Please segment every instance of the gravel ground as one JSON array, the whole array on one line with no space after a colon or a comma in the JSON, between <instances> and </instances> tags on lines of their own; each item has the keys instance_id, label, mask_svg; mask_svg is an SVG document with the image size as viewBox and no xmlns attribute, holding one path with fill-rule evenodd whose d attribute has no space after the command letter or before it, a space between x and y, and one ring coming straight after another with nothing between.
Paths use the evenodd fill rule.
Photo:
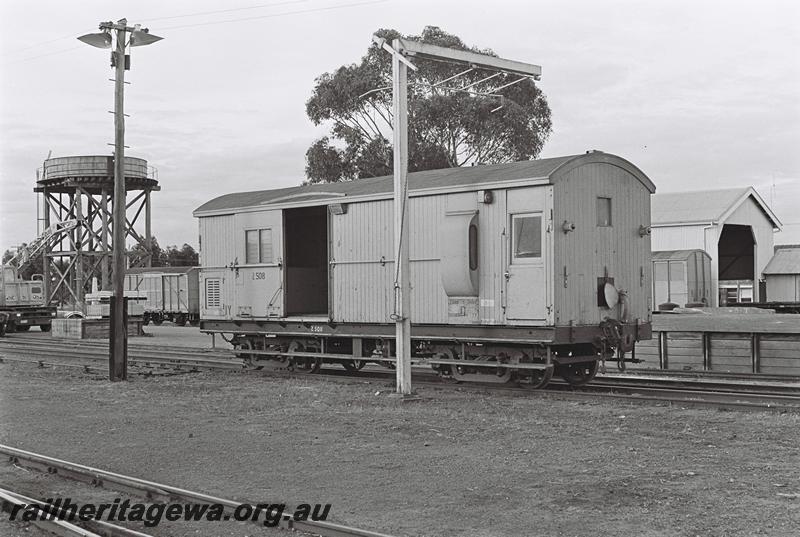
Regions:
<instances>
[{"instance_id":1,"label":"gravel ground","mask_svg":"<svg viewBox=\"0 0 800 537\"><path fill-rule=\"evenodd\" d=\"M390 396L391 388L386 382L313 378L279 378L250 374L219 372L155 378L134 377L130 382L111 384L99 377L62 369L42 370L23 364L0 364L0 443L147 479L243 501L333 504L330 520L397 535L472 536L556 535L575 536L662 536L797 535L800 519L800 418L794 414L728 412L604 401L579 403L548 396L522 397L445 388L423 388L420 401L405 404ZM208 535L249 535L249 529L224 529L208 523L179 534ZM19 470L8 466L0 474L1 482L28 482ZM57 493L56 486L40 480L34 493Z\"/></svg>"}]
</instances>

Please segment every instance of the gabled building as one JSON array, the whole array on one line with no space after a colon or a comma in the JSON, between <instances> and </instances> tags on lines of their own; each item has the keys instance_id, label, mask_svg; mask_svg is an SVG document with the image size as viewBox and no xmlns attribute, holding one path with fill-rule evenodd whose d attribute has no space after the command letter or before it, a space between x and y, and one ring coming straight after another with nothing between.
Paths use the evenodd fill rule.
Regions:
<instances>
[{"instance_id":1,"label":"gabled building","mask_svg":"<svg viewBox=\"0 0 800 537\"><path fill-rule=\"evenodd\" d=\"M712 287L718 291L712 295L712 305L716 306L735 301L759 301L764 292L763 272L773 254L773 233L780 230L782 224L753 187L657 194L652 197L652 251L702 249L710 255Z\"/></svg>"}]
</instances>

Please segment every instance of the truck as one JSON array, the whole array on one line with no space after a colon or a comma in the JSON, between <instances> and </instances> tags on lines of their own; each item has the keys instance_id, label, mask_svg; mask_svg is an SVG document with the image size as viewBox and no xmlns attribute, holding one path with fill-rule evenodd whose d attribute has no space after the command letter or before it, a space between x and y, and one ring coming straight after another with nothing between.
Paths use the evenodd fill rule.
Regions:
<instances>
[{"instance_id":1,"label":"truck","mask_svg":"<svg viewBox=\"0 0 800 537\"><path fill-rule=\"evenodd\" d=\"M44 276L34 274L29 281L20 276L25 268L34 261L36 255L45 249L47 245L59 240L67 233L79 226L78 220L67 220L62 222L55 222L47 228L29 244L24 244L17 248L17 252L0 267L0 335L15 331L27 331L32 326L39 326L42 331L50 331L53 318L57 316L57 308L53 305L48 305L48 299L44 295Z\"/></svg>"},{"instance_id":2,"label":"truck","mask_svg":"<svg viewBox=\"0 0 800 537\"><path fill-rule=\"evenodd\" d=\"M159 325L166 321L170 321L179 326L185 326L187 322L193 326L199 324L200 317L199 298L199 267L167 267L135 268L129 269L126 273L124 289L128 292L137 292L147 297L144 304L143 325L151 323Z\"/></svg>"},{"instance_id":3,"label":"truck","mask_svg":"<svg viewBox=\"0 0 800 537\"><path fill-rule=\"evenodd\" d=\"M31 326L38 326L44 332L50 331L52 320L58 314L55 306L46 305L43 290L43 282L41 278L28 280L21 279L15 267L11 265L3 265L0 274L0 286L3 290L0 294L0 336L8 332L29 330Z\"/></svg>"}]
</instances>

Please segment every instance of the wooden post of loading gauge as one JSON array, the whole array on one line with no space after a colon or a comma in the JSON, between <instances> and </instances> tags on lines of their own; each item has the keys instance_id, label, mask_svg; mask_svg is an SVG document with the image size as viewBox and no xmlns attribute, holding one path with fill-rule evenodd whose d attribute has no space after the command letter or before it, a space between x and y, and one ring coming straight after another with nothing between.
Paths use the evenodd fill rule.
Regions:
<instances>
[{"instance_id":1,"label":"wooden post of loading gauge","mask_svg":"<svg viewBox=\"0 0 800 537\"><path fill-rule=\"evenodd\" d=\"M409 396L412 392L410 370L411 351L410 292L410 270L408 233L409 217L407 172L408 164L407 113L407 67L417 71L418 67L409 61L408 56L469 66L469 70L478 69L522 76L515 81L493 88L493 92L530 78L538 79L541 75L541 66L403 39L394 39L391 46L382 38L373 35L373 42L383 49L392 54L393 78L393 154L394 200L395 275L393 294L394 298L394 308L391 318L396 322L396 352L397 393ZM500 97L490 91L478 92L468 90L477 84L495 78L496 73L474 84L460 88L437 87L444 91L466 91L472 94L494 97ZM462 73L442 82L447 82L459 77Z\"/></svg>"},{"instance_id":2,"label":"wooden post of loading gauge","mask_svg":"<svg viewBox=\"0 0 800 537\"><path fill-rule=\"evenodd\" d=\"M410 358L411 354L410 321L409 249L408 236L408 199L407 170L408 166L407 115L407 65L400 53L394 52L392 56L393 76L393 161L394 195L394 244L396 250L394 292L394 310L393 315L396 325L396 392L403 395L411 394ZM393 41L394 51L399 49L399 40Z\"/></svg>"}]
</instances>

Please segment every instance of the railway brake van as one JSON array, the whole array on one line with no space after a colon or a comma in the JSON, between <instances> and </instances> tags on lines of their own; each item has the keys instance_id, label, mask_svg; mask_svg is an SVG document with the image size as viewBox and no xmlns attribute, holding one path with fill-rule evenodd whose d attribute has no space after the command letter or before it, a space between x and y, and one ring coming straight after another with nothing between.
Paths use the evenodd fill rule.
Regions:
<instances>
[{"instance_id":1,"label":"railway brake van","mask_svg":"<svg viewBox=\"0 0 800 537\"><path fill-rule=\"evenodd\" d=\"M635 361L634 342L651 337L650 195L656 190L649 178L630 162L610 154L594 151L581 155L510 163L409 173L412 359L459 381L516 382L532 387L544 386L555 373L576 386L593 379L601 360ZM277 367L315 373L325 363L337 363L354 372L370 361L394 367L394 301L393 182L389 176L336 183L228 194L216 198L197 208L201 245L201 330L229 337L239 353L257 367Z\"/></svg>"}]
</instances>

